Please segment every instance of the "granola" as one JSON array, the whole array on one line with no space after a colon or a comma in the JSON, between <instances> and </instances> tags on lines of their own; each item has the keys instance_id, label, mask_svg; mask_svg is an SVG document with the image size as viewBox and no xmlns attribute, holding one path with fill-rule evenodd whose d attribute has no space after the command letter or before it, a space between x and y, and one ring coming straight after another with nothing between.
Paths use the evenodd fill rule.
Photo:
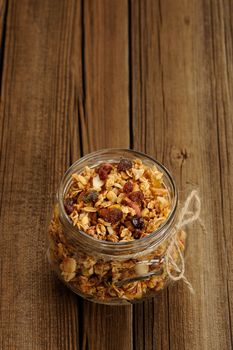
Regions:
<instances>
[{"instance_id":1,"label":"granola","mask_svg":"<svg viewBox=\"0 0 233 350\"><path fill-rule=\"evenodd\" d=\"M117 163L102 163L92 168L86 166L81 173L72 175L72 181L64 199L64 209L70 221L77 231L81 231L98 240L120 243L139 240L150 235L165 222L171 210L171 201L170 194L163 181L163 173L158 170L156 166L150 167L142 163L141 159L122 159ZM169 238L164 241L152 251L147 252L143 255L132 259L120 260L116 258L106 259L91 252L85 251L67 239L66 234L59 218L58 208L56 205L49 230L50 236L50 261L62 279L77 293L101 302L107 302L114 299L129 300L134 300L164 288L167 282L168 278L164 264L164 255L170 242ZM183 252L185 248L185 232L181 230L177 233L177 240L180 251ZM174 261L179 262L179 255L175 247L171 253Z\"/></svg>"},{"instance_id":2,"label":"granola","mask_svg":"<svg viewBox=\"0 0 233 350\"><path fill-rule=\"evenodd\" d=\"M163 183L163 173L159 172L155 166L151 168L144 164L138 159L131 161L127 159L121 159L119 163L103 163L95 168L86 167L81 174L72 174L72 183L65 198L64 205L67 214L72 221L74 226L97 239L118 242L130 241L144 237L155 231L166 219L170 212L171 208L171 203L168 190Z\"/></svg>"}]
</instances>

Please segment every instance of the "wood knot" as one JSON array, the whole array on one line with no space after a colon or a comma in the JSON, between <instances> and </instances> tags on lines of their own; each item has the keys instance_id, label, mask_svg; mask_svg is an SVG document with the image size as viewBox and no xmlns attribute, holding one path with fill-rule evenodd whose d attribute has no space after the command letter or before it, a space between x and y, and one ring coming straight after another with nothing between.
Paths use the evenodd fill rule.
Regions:
<instances>
[{"instance_id":1,"label":"wood knot","mask_svg":"<svg viewBox=\"0 0 233 350\"><path fill-rule=\"evenodd\" d=\"M190 17L188 16L186 16L185 15L184 20L185 25L189 26L190 24Z\"/></svg>"},{"instance_id":2,"label":"wood knot","mask_svg":"<svg viewBox=\"0 0 233 350\"><path fill-rule=\"evenodd\" d=\"M187 150L188 149L183 148L180 152L180 157L183 159L181 160L186 160L189 156Z\"/></svg>"},{"instance_id":3,"label":"wood knot","mask_svg":"<svg viewBox=\"0 0 233 350\"><path fill-rule=\"evenodd\" d=\"M178 160L182 162L182 163L187 160L190 156L190 154L186 148L184 147L180 149L174 148L173 148L171 152L171 156L173 160Z\"/></svg>"}]
</instances>

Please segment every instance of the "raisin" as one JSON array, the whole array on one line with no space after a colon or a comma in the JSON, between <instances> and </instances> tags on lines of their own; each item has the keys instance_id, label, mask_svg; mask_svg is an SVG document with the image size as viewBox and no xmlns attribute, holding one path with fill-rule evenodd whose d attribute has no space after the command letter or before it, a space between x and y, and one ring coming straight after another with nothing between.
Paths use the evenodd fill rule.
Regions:
<instances>
[{"instance_id":1,"label":"raisin","mask_svg":"<svg viewBox=\"0 0 233 350\"><path fill-rule=\"evenodd\" d=\"M144 219L141 217L139 217L136 215L132 217L131 221L133 225L136 229L142 229L144 226Z\"/></svg>"},{"instance_id":2,"label":"raisin","mask_svg":"<svg viewBox=\"0 0 233 350\"><path fill-rule=\"evenodd\" d=\"M64 207L67 214L69 215L73 212L74 208L74 204L75 202L73 198L66 198L64 201Z\"/></svg>"},{"instance_id":3,"label":"raisin","mask_svg":"<svg viewBox=\"0 0 233 350\"><path fill-rule=\"evenodd\" d=\"M86 203L92 202L96 202L98 198L98 193L95 191L88 191L88 193L87 191L83 197L83 201Z\"/></svg>"},{"instance_id":4,"label":"raisin","mask_svg":"<svg viewBox=\"0 0 233 350\"><path fill-rule=\"evenodd\" d=\"M97 224L98 223L98 219L97 214L96 212L90 212L89 215L91 225L93 225L93 226Z\"/></svg>"},{"instance_id":5,"label":"raisin","mask_svg":"<svg viewBox=\"0 0 233 350\"><path fill-rule=\"evenodd\" d=\"M122 199L121 203L122 205L126 205L131 206L129 204L132 202L126 197Z\"/></svg>"},{"instance_id":6,"label":"raisin","mask_svg":"<svg viewBox=\"0 0 233 350\"><path fill-rule=\"evenodd\" d=\"M108 209L104 208L103 209L99 209L98 211L98 215L104 219L107 215L108 213Z\"/></svg>"},{"instance_id":7,"label":"raisin","mask_svg":"<svg viewBox=\"0 0 233 350\"><path fill-rule=\"evenodd\" d=\"M93 176L91 176L89 180L90 186L91 187L93 187Z\"/></svg>"},{"instance_id":8,"label":"raisin","mask_svg":"<svg viewBox=\"0 0 233 350\"><path fill-rule=\"evenodd\" d=\"M99 171L99 175L100 179L104 181L105 180L107 179L108 175L108 174L104 169L100 169Z\"/></svg>"},{"instance_id":9,"label":"raisin","mask_svg":"<svg viewBox=\"0 0 233 350\"><path fill-rule=\"evenodd\" d=\"M98 212L99 216L103 218L106 222L108 222L112 224L114 224L121 220L123 216L123 214L121 210L117 208L112 208L108 209L100 209Z\"/></svg>"},{"instance_id":10,"label":"raisin","mask_svg":"<svg viewBox=\"0 0 233 350\"><path fill-rule=\"evenodd\" d=\"M109 209L109 222L113 224L114 224L121 220L123 216L123 214L121 210L117 208L112 208L114 209Z\"/></svg>"},{"instance_id":11,"label":"raisin","mask_svg":"<svg viewBox=\"0 0 233 350\"><path fill-rule=\"evenodd\" d=\"M133 192L128 195L129 199L133 201L134 202L140 203L144 198L144 196L142 192L140 191L136 191L134 192Z\"/></svg>"},{"instance_id":12,"label":"raisin","mask_svg":"<svg viewBox=\"0 0 233 350\"><path fill-rule=\"evenodd\" d=\"M85 194L85 191L83 191L79 193L77 199L77 203L79 203L83 201L83 198Z\"/></svg>"},{"instance_id":13,"label":"raisin","mask_svg":"<svg viewBox=\"0 0 233 350\"><path fill-rule=\"evenodd\" d=\"M108 175L112 169L112 165L109 163L105 163L101 165L98 170L98 173L101 180L106 180Z\"/></svg>"},{"instance_id":14,"label":"raisin","mask_svg":"<svg viewBox=\"0 0 233 350\"><path fill-rule=\"evenodd\" d=\"M126 159L121 159L117 167L117 169L120 173L120 171L124 171L128 170L132 168L132 162L130 160Z\"/></svg>"},{"instance_id":15,"label":"raisin","mask_svg":"<svg viewBox=\"0 0 233 350\"><path fill-rule=\"evenodd\" d=\"M123 192L128 193L132 192L133 188L133 186L132 182L128 181L128 183L127 181L123 187Z\"/></svg>"}]
</instances>

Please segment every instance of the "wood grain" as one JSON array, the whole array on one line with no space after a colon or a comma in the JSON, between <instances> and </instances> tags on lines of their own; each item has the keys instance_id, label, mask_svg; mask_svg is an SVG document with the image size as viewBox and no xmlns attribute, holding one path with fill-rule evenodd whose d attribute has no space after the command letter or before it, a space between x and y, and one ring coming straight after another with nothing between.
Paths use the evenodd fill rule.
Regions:
<instances>
[{"instance_id":1,"label":"wood grain","mask_svg":"<svg viewBox=\"0 0 233 350\"><path fill-rule=\"evenodd\" d=\"M110 146L127 147L129 143L128 120L128 83L127 4L124 0L121 6L116 2L111 4L112 9L115 5L114 13L110 11L109 3L85 3L85 8L83 2L41 2L17 1L3 5L8 7L6 26L1 103L3 110L1 117L2 125L2 147L1 172L3 181L1 220L2 224L1 259L1 344L3 349L40 349L45 348L58 349L85 348L100 349L104 346L114 350L119 343L124 350L131 346L131 308L120 308L113 312L106 307L89 304L76 297L58 283L45 262L46 240L46 229L49 219L53 196L62 175L67 166L85 152L97 148ZM92 55L99 57L99 65L93 65ZM93 25L95 10L99 11L97 19ZM118 73L117 78L109 72L113 69ZM120 56L116 55L119 49L124 53ZM106 26L111 30L110 34L104 30ZM111 36L111 50L107 49ZM100 89L97 95L99 87L105 89L104 94ZM99 35L103 36L103 40L99 42ZM84 14L87 22L84 28ZM119 130L120 134L116 136L115 130ZM121 34L126 39L121 42ZM106 333L112 337L104 337ZM89 20L89 10L92 15ZM113 324L115 331L112 335Z\"/></svg>"},{"instance_id":2,"label":"wood grain","mask_svg":"<svg viewBox=\"0 0 233 350\"><path fill-rule=\"evenodd\" d=\"M67 129L68 91L65 85L67 70L65 60L69 53L69 43L62 38L65 25L68 33L72 30L66 20L72 15L72 7L65 8L64 4L55 2L34 2L26 1L8 1L7 8L5 43L3 57L3 72L1 88L1 173L1 276L0 349L67 349L76 347L78 335L78 322L75 296L59 284L50 271L45 256L47 243L46 234L54 193L62 174L69 163L67 144Z\"/></svg>"},{"instance_id":3,"label":"wood grain","mask_svg":"<svg viewBox=\"0 0 233 350\"><path fill-rule=\"evenodd\" d=\"M129 127L128 52L128 27L127 2L118 0L110 1L97 1L84 1L81 7L82 29L81 41L82 45L81 67L82 81L82 92L78 96L77 87L80 83L80 76L76 73L79 71L76 67L78 63L77 54L80 43L80 37L75 35L73 40L72 69L72 77L74 93L74 107L78 100L78 113L73 117L79 120L82 149L83 154L94 150L109 147L129 147ZM82 334L79 339L82 349L100 350L105 349L113 350L121 348L126 350L131 349L132 339L132 306L114 308L102 305L93 304L78 299L78 305L79 315L82 326ZM71 153L75 155L76 143L70 139ZM79 17L77 8L76 19ZM72 161L77 160L72 157Z\"/></svg>"},{"instance_id":4,"label":"wood grain","mask_svg":"<svg viewBox=\"0 0 233 350\"><path fill-rule=\"evenodd\" d=\"M232 348L233 272L232 256L233 240L231 232L232 218L233 171L232 167L233 101L233 36L233 3L229 0L212 1L132 0L78 0L62 1L1 0L0 5L0 172L0 236L0 349L7 350L76 349L89 350L184 350L228 350ZM189 243L186 268L186 275L196 290L192 296L182 282L171 286L152 300L147 300L132 307L114 307L92 304L72 294L51 273L45 258L47 243L47 228L56 189L66 168L82 155L100 148L130 146L154 156L171 170L179 187L182 202L190 189L198 187L202 201L202 216L207 232L203 233L198 225L189 230Z\"/></svg>"},{"instance_id":5,"label":"wood grain","mask_svg":"<svg viewBox=\"0 0 233 350\"><path fill-rule=\"evenodd\" d=\"M134 307L134 320L135 349L232 349L232 265L230 257L232 253L232 238L230 234L230 224L232 216L230 205L232 198L232 161L231 157L232 141L232 82L230 78L232 71L232 4L226 1L214 2L157 1L132 1L131 6L131 38L132 96L132 114L134 137L134 147L144 150L159 159L171 169L184 198L191 188L198 188L202 199L202 214L207 231L205 236L197 225L191 233L186 273L195 290L195 295L191 295L182 283L173 286L159 298Z\"/></svg>"}]
</instances>

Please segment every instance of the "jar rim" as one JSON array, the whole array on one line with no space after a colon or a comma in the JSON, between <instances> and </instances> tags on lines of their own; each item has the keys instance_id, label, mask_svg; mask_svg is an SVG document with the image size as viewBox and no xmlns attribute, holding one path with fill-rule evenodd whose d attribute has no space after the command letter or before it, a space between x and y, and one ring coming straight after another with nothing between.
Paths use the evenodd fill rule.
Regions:
<instances>
[{"instance_id":1,"label":"jar rim","mask_svg":"<svg viewBox=\"0 0 233 350\"><path fill-rule=\"evenodd\" d=\"M59 208L59 212L60 218L67 228L72 231L73 234L80 235L79 238L84 238L87 243L98 245L101 250L107 249L109 251L118 249L123 250L133 249L139 247L148 246L149 241L158 244L165 239L167 236L166 232L172 223L175 217L176 212L178 205L178 193L176 185L174 180L171 174L166 167L157 160L150 156L142 152L131 149L123 148L107 148L92 152L80 158L76 161L68 168L63 177L60 184L57 195ZM147 236L144 237L137 240L120 242L116 242L101 240L98 239L89 235L83 231L74 227L70 219L65 210L64 205L64 194L67 180L71 177L69 176L74 173L74 169L81 163L92 159L99 156L109 153L109 154L118 152L123 154L118 157L122 157L124 153L129 153L133 154L137 157L146 159L154 163L163 173L166 177L172 189L173 193L173 201L170 213L164 222L154 231Z\"/></svg>"}]
</instances>

